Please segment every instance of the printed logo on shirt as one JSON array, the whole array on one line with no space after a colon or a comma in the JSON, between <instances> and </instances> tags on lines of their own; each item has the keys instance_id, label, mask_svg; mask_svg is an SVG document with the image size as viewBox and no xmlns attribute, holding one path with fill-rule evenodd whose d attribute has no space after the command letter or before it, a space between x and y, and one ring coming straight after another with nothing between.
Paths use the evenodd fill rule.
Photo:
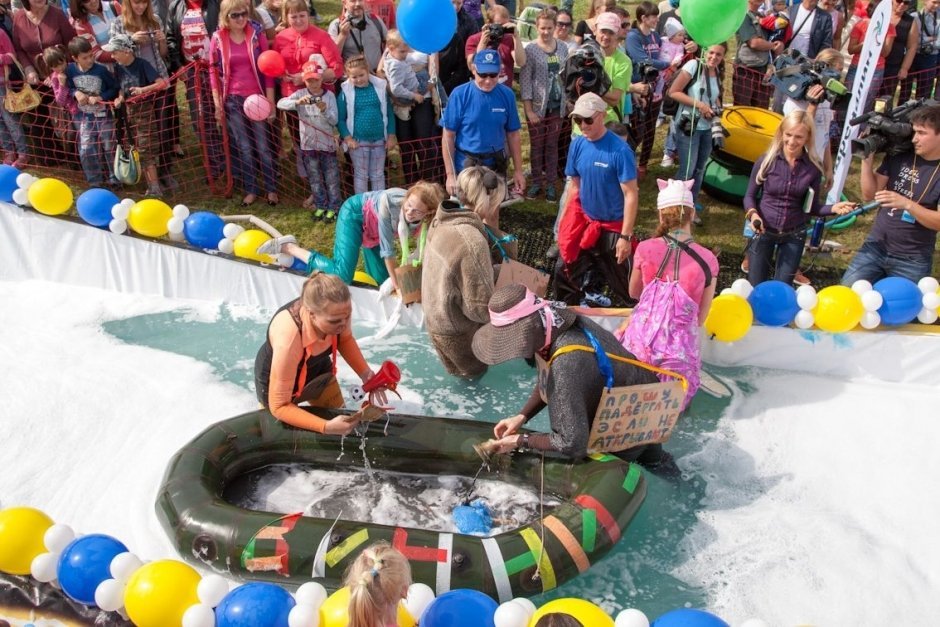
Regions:
<instances>
[{"instance_id":1,"label":"printed logo on shirt","mask_svg":"<svg viewBox=\"0 0 940 627\"><path fill-rule=\"evenodd\" d=\"M608 168L610 164L602 162L596 161L592 164L596 167Z\"/></svg>"},{"instance_id":2,"label":"printed logo on shirt","mask_svg":"<svg viewBox=\"0 0 940 627\"><path fill-rule=\"evenodd\" d=\"M499 108L495 107L491 109L492 114L493 113L505 113L507 109L503 108Z\"/></svg>"}]
</instances>

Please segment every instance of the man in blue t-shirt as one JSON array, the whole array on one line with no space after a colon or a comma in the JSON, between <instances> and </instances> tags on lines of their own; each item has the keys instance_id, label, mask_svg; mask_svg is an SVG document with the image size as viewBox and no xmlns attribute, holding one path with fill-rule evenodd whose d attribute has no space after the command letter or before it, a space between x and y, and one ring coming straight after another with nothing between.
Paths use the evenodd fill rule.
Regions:
<instances>
[{"instance_id":1,"label":"man in blue t-shirt","mask_svg":"<svg viewBox=\"0 0 940 627\"><path fill-rule=\"evenodd\" d=\"M911 116L913 151L886 157L876 172L871 156L862 161L861 174L862 197L867 201L875 200L881 203L872 230L850 263L842 279L842 285L851 286L855 281L864 279L873 283L883 278L894 276L905 277L916 283L923 277L932 276L933 255L940 226L940 171L940 104L917 109Z\"/></svg>"},{"instance_id":2,"label":"man in blue t-shirt","mask_svg":"<svg viewBox=\"0 0 940 627\"><path fill-rule=\"evenodd\" d=\"M598 275L602 274L613 292L627 302L632 302L628 294L628 283L633 245L633 232L638 210L638 188L635 156L629 145L603 124L608 105L599 95L587 93L579 97L570 116L583 133L571 142L565 172L570 178L568 192L569 201L559 228L558 240L560 253L559 266L570 290L562 296L566 302L590 305L610 306L610 299L601 296L603 285Z\"/></svg>"},{"instance_id":3,"label":"man in blue t-shirt","mask_svg":"<svg viewBox=\"0 0 940 627\"><path fill-rule=\"evenodd\" d=\"M456 176L463 168L472 165L485 165L506 178L508 169L507 144L514 169L513 181L516 193L521 194L525 187L522 161L520 131L521 126L515 96L512 90L497 82L500 69L500 59L496 50L489 49L476 53L472 67L473 80L454 89L450 96L441 121L443 129L442 146L446 176L447 193L456 194Z\"/></svg>"}]
</instances>

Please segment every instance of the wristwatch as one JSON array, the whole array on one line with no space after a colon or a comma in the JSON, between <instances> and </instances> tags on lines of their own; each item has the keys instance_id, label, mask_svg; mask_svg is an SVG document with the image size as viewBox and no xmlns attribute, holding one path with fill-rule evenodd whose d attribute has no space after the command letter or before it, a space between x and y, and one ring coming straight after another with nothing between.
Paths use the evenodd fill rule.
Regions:
<instances>
[{"instance_id":1,"label":"wristwatch","mask_svg":"<svg viewBox=\"0 0 940 627\"><path fill-rule=\"evenodd\" d=\"M529 441L529 434L525 433L520 436L517 440L516 450L523 452L530 450Z\"/></svg>"},{"instance_id":2,"label":"wristwatch","mask_svg":"<svg viewBox=\"0 0 940 627\"><path fill-rule=\"evenodd\" d=\"M625 234L621 233L618 235L619 239L623 239L629 241L633 238L633 234Z\"/></svg>"}]
</instances>

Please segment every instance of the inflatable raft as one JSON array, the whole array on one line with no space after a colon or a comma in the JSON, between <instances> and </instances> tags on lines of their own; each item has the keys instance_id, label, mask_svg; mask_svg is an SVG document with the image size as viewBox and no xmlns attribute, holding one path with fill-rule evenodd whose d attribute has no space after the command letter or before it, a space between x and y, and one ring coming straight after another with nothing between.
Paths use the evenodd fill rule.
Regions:
<instances>
[{"instance_id":1,"label":"inflatable raft","mask_svg":"<svg viewBox=\"0 0 940 627\"><path fill-rule=\"evenodd\" d=\"M746 167L749 174L751 167L767 150L782 119L781 115L766 109L747 106L731 106L722 110L722 126L726 132L724 147L718 152L724 162ZM743 169L736 166L736 170Z\"/></svg>"},{"instance_id":2,"label":"inflatable raft","mask_svg":"<svg viewBox=\"0 0 940 627\"><path fill-rule=\"evenodd\" d=\"M298 585L314 577L328 588L339 588L345 569L363 548L380 539L390 542L410 559L414 581L426 583L439 594L459 587L479 590L502 602L547 591L587 570L619 541L645 498L646 486L640 467L609 455L596 455L577 462L548 455L525 454L502 458L499 480L541 488L562 504L544 511L543 517L491 537L485 537L374 524L367 521L325 519L242 509L222 499L226 486L246 474L272 464L302 463L340 470L364 465L357 438L349 436L343 444L340 438L292 428L274 419L267 411L255 411L212 425L179 451L169 463L156 503L157 517L185 560L239 577ZM493 425L485 422L392 414L386 428L385 420L370 425L366 435L368 460L374 470L473 477L481 465L472 445L491 437ZM332 416L337 412L318 410L321 415Z\"/></svg>"}]
</instances>

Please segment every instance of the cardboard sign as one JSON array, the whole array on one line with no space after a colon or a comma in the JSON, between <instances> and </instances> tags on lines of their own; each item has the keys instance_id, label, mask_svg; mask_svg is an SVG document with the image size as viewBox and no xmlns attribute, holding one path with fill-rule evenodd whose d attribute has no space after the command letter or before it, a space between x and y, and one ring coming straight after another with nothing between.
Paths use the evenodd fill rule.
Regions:
<instances>
[{"instance_id":1,"label":"cardboard sign","mask_svg":"<svg viewBox=\"0 0 940 627\"><path fill-rule=\"evenodd\" d=\"M668 441L679 415L685 395L680 382L671 381L639 385L616 387L604 391L597 409L588 441L588 452L618 452L638 446Z\"/></svg>"},{"instance_id":2,"label":"cardboard sign","mask_svg":"<svg viewBox=\"0 0 940 627\"><path fill-rule=\"evenodd\" d=\"M512 259L507 259L499 265L499 270L494 290L512 284L522 284L539 297L545 297L548 288L549 274Z\"/></svg>"},{"instance_id":3,"label":"cardboard sign","mask_svg":"<svg viewBox=\"0 0 940 627\"><path fill-rule=\"evenodd\" d=\"M397 267L395 271L397 283L403 304L407 305L421 301L421 284L422 280L421 267L407 265Z\"/></svg>"}]
</instances>

